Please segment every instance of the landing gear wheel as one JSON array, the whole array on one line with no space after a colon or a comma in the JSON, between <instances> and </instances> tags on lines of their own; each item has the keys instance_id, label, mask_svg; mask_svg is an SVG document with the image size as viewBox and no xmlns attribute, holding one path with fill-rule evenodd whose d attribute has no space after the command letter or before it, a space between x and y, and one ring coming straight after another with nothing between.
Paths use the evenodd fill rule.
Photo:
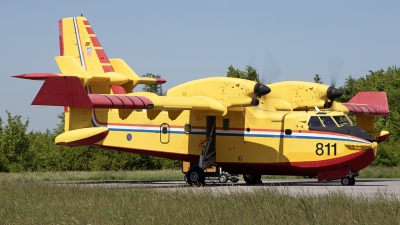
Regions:
<instances>
[{"instance_id":1,"label":"landing gear wheel","mask_svg":"<svg viewBox=\"0 0 400 225\"><path fill-rule=\"evenodd\" d=\"M204 170L199 167L195 166L197 167L191 167L187 173L187 183L190 185L205 185L205 177Z\"/></svg>"},{"instance_id":2,"label":"landing gear wheel","mask_svg":"<svg viewBox=\"0 0 400 225\"><path fill-rule=\"evenodd\" d=\"M246 183L249 184L253 185L256 184L262 184L261 177L261 175L255 175L243 174L243 177Z\"/></svg>"},{"instance_id":3,"label":"landing gear wheel","mask_svg":"<svg viewBox=\"0 0 400 225\"><path fill-rule=\"evenodd\" d=\"M355 179L353 176L350 180L350 185L355 185L356 180Z\"/></svg>"},{"instance_id":4,"label":"landing gear wheel","mask_svg":"<svg viewBox=\"0 0 400 225\"><path fill-rule=\"evenodd\" d=\"M341 184L345 186L352 185L353 185L352 182L353 179L355 184L355 179L354 178L346 177L344 178L341 179Z\"/></svg>"},{"instance_id":5,"label":"landing gear wheel","mask_svg":"<svg viewBox=\"0 0 400 225\"><path fill-rule=\"evenodd\" d=\"M187 184L188 183L187 176L187 174L185 174L184 176L184 180Z\"/></svg>"},{"instance_id":6,"label":"landing gear wheel","mask_svg":"<svg viewBox=\"0 0 400 225\"><path fill-rule=\"evenodd\" d=\"M219 182L224 183L226 183L228 180L228 176L225 174L220 174L218 178Z\"/></svg>"}]
</instances>

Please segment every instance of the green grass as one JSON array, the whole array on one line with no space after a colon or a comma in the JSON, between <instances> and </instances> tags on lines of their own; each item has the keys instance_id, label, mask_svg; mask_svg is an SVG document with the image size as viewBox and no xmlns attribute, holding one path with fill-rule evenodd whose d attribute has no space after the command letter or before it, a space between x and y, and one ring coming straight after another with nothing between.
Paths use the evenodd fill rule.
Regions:
<instances>
[{"instance_id":1,"label":"green grass","mask_svg":"<svg viewBox=\"0 0 400 225\"><path fill-rule=\"evenodd\" d=\"M230 186L230 194L207 187L148 188L144 186L111 188L107 186L96 186L92 187L76 184L61 184L45 181L100 180L181 180L183 176L180 170L165 170L161 171L110 171L88 172L44 172L0 173L0 224L398 224L400 220L400 199L393 194L381 192L370 196L350 196L340 192L332 192L322 195L310 196L306 193L301 193L297 195L288 195L284 189L278 189L274 187L263 187L251 192L241 191L240 187ZM360 172L360 177L365 178L383 177L385 178L400 177L400 168L369 167ZM282 178L279 176L265 176L264 179Z\"/></svg>"},{"instance_id":2,"label":"green grass","mask_svg":"<svg viewBox=\"0 0 400 225\"><path fill-rule=\"evenodd\" d=\"M397 224L400 220L400 200L390 193L379 193L369 196L352 197L339 192L332 192L326 195L310 196L303 194L291 196L273 187L268 187L257 189L253 192L240 191L237 187L228 187L233 189L229 195L222 192L214 192L208 187L179 188L169 189L144 188L124 188L92 187L73 185L55 185L49 182L27 181L15 181L9 180L0 182L0 224Z\"/></svg>"},{"instance_id":3,"label":"green grass","mask_svg":"<svg viewBox=\"0 0 400 225\"><path fill-rule=\"evenodd\" d=\"M360 172L360 178L400 178L400 167L386 167L374 166L370 166L368 167L367 167L361 171Z\"/></svg>"},{"instance_id":4,"label":"green grass","mask_svg":"<svg viewBox=\"0 0 400 225\"><path fill-rule=\"evenodd\" d=\"M156 170L154 171L88 171L76 171L54 172L33 172L11 173L0 173L0 181L20 180L41 181L61 181L84 180L175 180L179 179L183 180L183 173L179 170Z\"/></svg>"}]
</instances>

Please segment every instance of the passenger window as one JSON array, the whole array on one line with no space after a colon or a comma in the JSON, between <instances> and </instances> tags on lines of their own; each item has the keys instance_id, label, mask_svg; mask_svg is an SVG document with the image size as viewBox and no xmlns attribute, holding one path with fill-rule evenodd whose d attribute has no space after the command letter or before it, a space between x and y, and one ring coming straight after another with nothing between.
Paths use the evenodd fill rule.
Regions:
<instances>
[{"instance_id":1,"label":"passenger window","mask_svg":"<svg viewBox=\"0 0 400 225\"><path fill-rule=\"evenodd\" d=\"M326 127L337 127L337 126L333 119L331 118L333 117L327 116L321 116L320 118L323 123L325 126Z\"/></svg>"},{"instance_id":2,"label":"passenger window","mask_svg":"<svg viewBox=\"0 0 400 225\"><path fill-rule=\"evenodd\" d=\"M310 117L308 124L309 127L312 128L319 127L323 127L323 126L320 120L317 116L314 116Z\"/></svg>"}]
</instances>

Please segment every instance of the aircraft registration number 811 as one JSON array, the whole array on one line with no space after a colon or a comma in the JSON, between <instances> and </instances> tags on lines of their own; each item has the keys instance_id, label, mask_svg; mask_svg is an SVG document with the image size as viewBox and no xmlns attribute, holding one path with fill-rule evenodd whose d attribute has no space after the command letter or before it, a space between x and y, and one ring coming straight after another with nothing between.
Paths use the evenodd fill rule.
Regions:
<instances>
[{"instance_id":1,"label":"aircraft registration number 811","mask_svg":"<svg viewBox=\"0 0 400 225\"><path fill-rule=\"evenodd\" d=\"M328 156L329 156L331 152L331 147L333 151L333 155L336 156L336 146L337 146L335 142L335 144L331 144L329 143L325 145L322 144L324 143L317 143L316 146L316 155L321 156L325 153L325 149L326 151Z\"/></svg>"}]
</instances>

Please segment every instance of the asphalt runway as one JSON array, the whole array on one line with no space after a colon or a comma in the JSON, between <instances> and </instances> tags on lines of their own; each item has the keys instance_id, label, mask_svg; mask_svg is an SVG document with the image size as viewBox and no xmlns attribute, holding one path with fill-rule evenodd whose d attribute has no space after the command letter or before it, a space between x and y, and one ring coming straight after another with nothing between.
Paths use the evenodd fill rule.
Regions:
<instances>
[{"instance_id":1,"label":"asphalt runway","mask_svg":"<svg viewBox=\"0 0 400 225\"><path fill-rule=\"evenodd\" d=\"M162 190L185 190L192 189L202 191L209 191L220 194L227 194L235 192L252 192L263 189L276 189L285 193L295 195L301 194L312 195L324 195L337 192L352 196L372 196L378 194L391 194L400 199L400 179L368 179L356 178L356 184L353 186L345 186L341 185L340 180L319 182L315 179L263 179L263 184L259 185L248 185L241 179L236 183L226 182L228 183L220 183L216 180L206 180L206 185L203 187L191 187L182 180L164 181L90 181L68 182L55 182L59 185L76 185L84 187L96 187L119 188L150 188Z\"/></svg>"}]
</instances>

